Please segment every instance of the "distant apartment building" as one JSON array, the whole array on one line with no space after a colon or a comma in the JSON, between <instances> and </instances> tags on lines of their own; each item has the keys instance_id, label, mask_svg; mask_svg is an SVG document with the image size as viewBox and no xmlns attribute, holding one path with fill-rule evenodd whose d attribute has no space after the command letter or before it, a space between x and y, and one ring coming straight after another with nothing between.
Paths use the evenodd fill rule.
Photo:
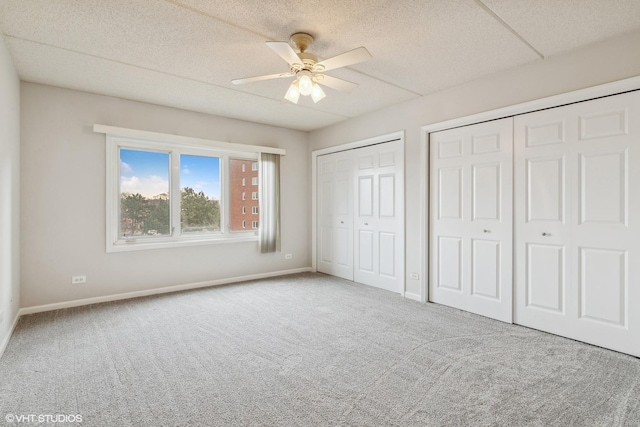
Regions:
<instances>
[{"instance_id":1,"label":"distant apartment building","mask_svg":"<svg viewBox=\"0 0 640 427\"><path fill-rule=\"evenodd\" d=\"M230 197L230 227L231 231L244 231L257 230L259 226L258 167L258 162L253 160L230 159L230 181L229 185Z\"/></svg>"}]
</instances>

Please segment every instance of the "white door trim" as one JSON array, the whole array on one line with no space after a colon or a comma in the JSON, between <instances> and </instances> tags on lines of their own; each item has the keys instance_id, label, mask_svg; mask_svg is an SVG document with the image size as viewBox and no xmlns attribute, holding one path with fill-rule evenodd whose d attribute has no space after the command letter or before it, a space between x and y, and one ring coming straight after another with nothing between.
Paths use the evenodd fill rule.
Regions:
<instances>
[{"instance_id":1,"label":"white door trim","mask_svg":"<svg viewBox=\"0 0 640 427\"><path fill-rule=\"evenodd\" d=\"M420 300L425 303L428 299L428 279L429 275L428 266L429 255L428 251L429 227L428 223L429 197L428 191L429 185L429 135L434 132L447 129L528 113L544 109L558 107L564 105L640 89L640 76L614 82L544 98L454 119L421 126L421 180L421 222L420 226L422 239L421 244L421 293Z\"/></svg>"},{"instance_id":2,"label":"white door trim","mask_svg":"<svg viewBox=\"0 0 640 427\"><path fill-rule=\"evenodd\" d=\"M318 222L317 209L318 204L317 197L317 156L353 149L364 147L399 139L404 146L405 136L405 131L402 130L391 133L343 144L311 151L311 157L312 205L311 209L312 219L312 271L317 272L317 220ZM406 278L403 278L403 282L406 286ZM405 259L402 263L406 264ZM403 164L405 160L403 157Z\"/></svg>"}]
</instances>

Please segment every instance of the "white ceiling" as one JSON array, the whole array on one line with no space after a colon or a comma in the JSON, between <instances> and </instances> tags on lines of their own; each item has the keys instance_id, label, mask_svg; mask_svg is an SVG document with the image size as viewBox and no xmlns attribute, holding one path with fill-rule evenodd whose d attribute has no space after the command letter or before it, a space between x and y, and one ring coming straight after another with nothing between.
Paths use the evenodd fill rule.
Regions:
<instances>
[{"instance_id":1,"label":"white ceiling","mask_svg":"<svg viewBox=\"0 0 640 427\"><path fill-rule=\"evenodd\" d=\"M640 28L640 0L301 0L297 1L267 0L0 0L0 26L19 74L23 80L308 131L316 129L503 70ZM326 73L359 84L350 94L326 89L327 97L316 104L303 96L297 106L282 100L290 80L279 79L234 86L230 81L235 78L289 71L286 63L265 45L265 40L288 40L290 34L299 31L310 32L317 39L309 50L324 59L363 45L374 55L370 61Z\"/></svg>"}]
</instances>

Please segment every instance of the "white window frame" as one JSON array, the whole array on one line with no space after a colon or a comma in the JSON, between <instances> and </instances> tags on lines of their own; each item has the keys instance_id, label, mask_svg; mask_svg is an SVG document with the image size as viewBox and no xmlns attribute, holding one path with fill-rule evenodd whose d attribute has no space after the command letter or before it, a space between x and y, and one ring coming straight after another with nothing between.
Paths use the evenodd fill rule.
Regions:
<instances>
[{"instance_id":1,"label":"white window frame","mask_svg":"<svg viewBox=\"0 0 640 427\"><path fill-rule=\"evenodd\" d=\"M252 177L252 185L257 186L258 184L258 177Z\"/></svg>"},{"instance_id":2,"label":"white window frame","mask_svg":"<svg viewBox=\"0 0 640 427\"><path fill-rule=\"evenodd\" d=\"M253 206L252 209L252 214L257 215L259 213L258 210L258 206Z\"/></svg>"},{"instance_id":3,"label":"white window frame","mask_svg":"<svg viewBox=\"0 0 640 427\"><path fill-rule=\"evenodd\" d=\"M258 229L259 226L258 221L254 220L252 222L252 228L254 229Z\"/></svg>"},{"instance_id":4,"label":"white window frame","mask_svg":"<svg viewBox=\"0 0 640 427\"><path fill-rule=\"evenodd\" d=\"M256 161L257 162L253 162L252 165L252 171L257 171L258 169L258 162Z\"/></svg>"},{"instance_id":5,"label":"white window frame","mask_svg":"<svg viewBox=\"0 0 640 427\"><path fill-rule=\"evenodd\" d=\"M242 214L246 214L246 207L244 206L242 206Z\"/></svg>"},{"instance_id":6,"label":"white window frame","mask_svg":"<svg viewBox=\"0 0 640 427\"><path fill-rule=\"evenodd\" d=\"M230 223L229 158L258 161L259 152L234 151L203 145L195 145L131 138L107 134L106 141L107 166L106 171L106 252L116 252L211 244L238 242L255 242L259 239L255 232L230 232L229 221ZM120 212L120 148L125 149L169 152L170 160L169 180L170 184L170 228L173 232L168 236L154 236L119 238ZM185 154L220 158L220 183L221 187L220 208L220 232L181 234L180 208L180 156ZM176 194L178 198L175 202Z\"/></svg>"},{"instance_id":7,"label":"white window frame","mask_svg":"<svg viewBox=\"0 0 640 427\"><path fill-rule=\"evenodd\" d=\"M246 184L246 179L244 178L242 178L242 186L245 186Z\"/></svg>"},{"instance_id":8,"label":"white window frame","mask_svg":"<svg viewBox=\"0 0 640 427\"><path fill-rule=\"evenodd\" d=\"M252 194L252 200L258 200L258 193L257 191L253 191Z\"/></svg>"}]
</instances>

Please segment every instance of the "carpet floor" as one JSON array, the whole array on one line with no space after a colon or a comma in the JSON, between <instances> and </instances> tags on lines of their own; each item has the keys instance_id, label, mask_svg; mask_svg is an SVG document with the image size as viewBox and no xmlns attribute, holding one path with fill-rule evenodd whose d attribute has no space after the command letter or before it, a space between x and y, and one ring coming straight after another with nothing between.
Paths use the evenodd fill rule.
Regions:
<instances>
[{"instance_id":1,"label":"carpet floor","mask_svg":"<svg viewBox=\"0 0 640 427\"><path fill-rule=\"evenodd\" d=\"M381 290L324 275L308 273L22 316L0 363L0 415L4 423L7 415L81 414L83 426L310 426L335 425L392 426L640 426L640 359L522 327L506 324L439 305L421 304Z\"/></svg>"}]
</instances>

